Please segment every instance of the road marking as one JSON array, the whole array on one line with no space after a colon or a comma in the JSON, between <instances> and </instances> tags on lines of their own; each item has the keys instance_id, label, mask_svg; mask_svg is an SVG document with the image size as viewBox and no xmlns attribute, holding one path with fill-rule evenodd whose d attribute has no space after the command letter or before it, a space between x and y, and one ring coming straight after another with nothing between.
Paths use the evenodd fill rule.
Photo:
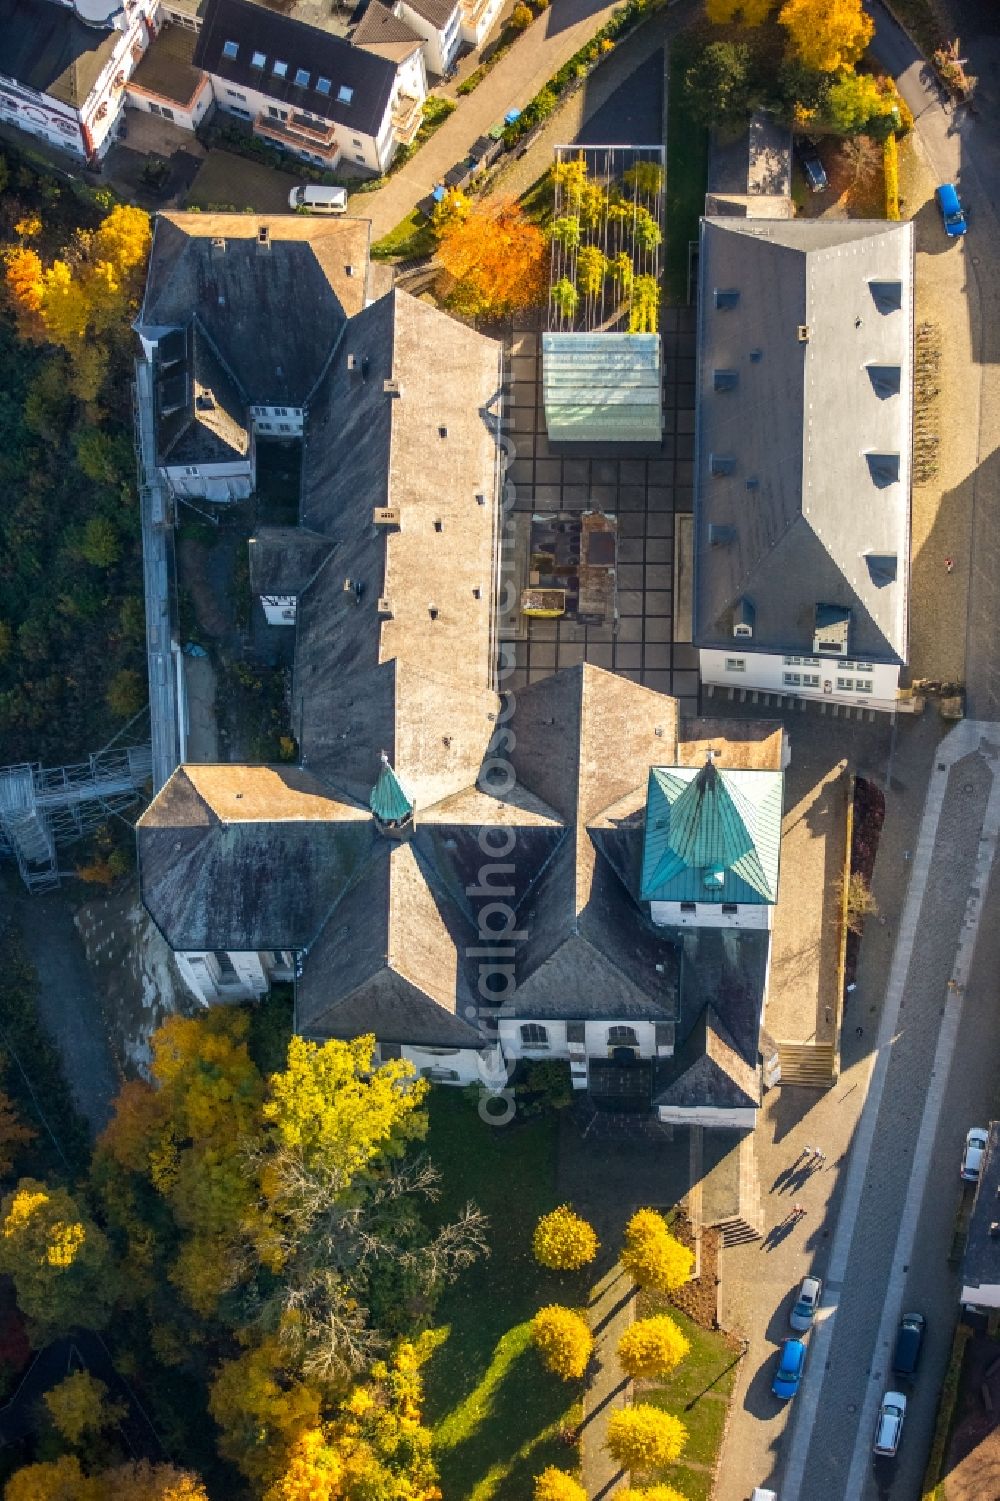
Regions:
<instances>
[{"instance_id":1,"label":"road marking","mask_svg":"<svg viewBox=\"0 0 1000 1501\"><path fill-rule=\"evenodd\" d=\"M810 1364L825 1373L839 1299L828 1294L844 1280L874 1139L875 1129L921 912L933 858L940 815L949 778L940 775L929 782L876 1043L865 1083L866 1093L851 1153L827 1270L822 1307L830 1310L810 1339L816 1345ZM823 1380L804 1383L796 1404L781 1489L782 1501L799 1501L823 1384ZM995 727L964 720L943 741L935 759L950 766L978 747L983 734Z\"/></svg>"},{"instance_id":2,"label":"road marking","mask_svg":"<svg viewBox=\"0 0 1000 1501\"><path fill-rule=\"evenodd\" d=\"M914 1153L914 1166L910 1179L873 1355L873 1371L860 1413L854 1453L845 1492L847 1496L861 1496L864 1483L864 1471L869 1458L877 1407L887 1378L888 1352L901 1313L907 1270L912 1260L920 1212L961 1017L961 990L967 981L1000 830L1000 778L994 775L981 831L978 851L952 973L959 992L946 991L945 1008Z\"/></svg>"}]
</instances>

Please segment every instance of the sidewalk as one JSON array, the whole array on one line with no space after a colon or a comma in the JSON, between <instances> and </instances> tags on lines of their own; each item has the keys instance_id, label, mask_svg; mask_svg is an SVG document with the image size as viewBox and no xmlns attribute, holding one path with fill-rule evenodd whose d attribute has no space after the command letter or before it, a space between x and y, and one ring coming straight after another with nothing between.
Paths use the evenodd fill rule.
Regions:
<instances>
[{"instance_id":1,"label":"sidewalk","mask_svg":"<svg viewBox=\"0 0 1000 1501\"><path fill-rule=\"evenodd\" d=\"M631 1383L622 1370L616 1355L618 1342L633 1322L638 1288L617 1261L598 1284L589 1311L589 1322L595 1337L595 1348L584 1403L582 1434L582 1480L590 1501L605 1501L626 1482L626 1475L604 1450L609 1416L626 1406Z\"/></svg>"},{"instance_id":2,"label":"sidewalk","mask_svg":"<svg viewBox=\"0 0 1000 1501\"><path fill-rule=\"evenodd\" d=\"M349 212L371 220L373 243L393 229L451 168L464 159L472 143L499 122L510 109L525 106L555 72L609 20L614 6L601 0L555 0L508 52L473 93L461 100L454 114L379 191L356 195L349 200Z\"/></svg>"}]
</instances>

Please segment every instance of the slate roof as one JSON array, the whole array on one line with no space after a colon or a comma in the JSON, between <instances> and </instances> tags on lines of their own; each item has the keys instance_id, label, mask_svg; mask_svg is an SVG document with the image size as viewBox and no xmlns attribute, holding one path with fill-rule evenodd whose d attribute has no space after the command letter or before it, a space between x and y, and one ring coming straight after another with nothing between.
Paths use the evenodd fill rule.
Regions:
<instances>
[{"instance_id":1,"label":"slate roof","mask_svg":"<svg viewBox=\"0 0 1000 1501\"><path fill-rule=\"evenodd\" d=\"M848 657L894 663L906 661L912 380L913 236L911 223L851 220L768 220L705 218L701 230L695 498L694 641L701 647L734 648L733 616L744 600L754 611L752 639L739 638L738 651L812 655L815 607L829 604L851 610ZM888 366L900 369L900 393L880 395L870 371ZM887 481L872 471L876 454L898 454L898 479ZM871 555L897 558L895 581L872 578ZM888 282L896 287L895 307L878 290Z\"/></svg>"},{"instance_id":2,"label":"slate roof","mask_svg":"<svg viewBox=\"0 0 1000 1501\"><path fill-rule=\"evenodd\" d=\"M298 611L292 719L305 766L366 802L383 750L419 811L474 783L499 705L493 685L492 595L497 566L496 494L498 457L495 430L500 380L500 346L398 290L365 309L350 325L312 399L304 443L301 497L301 522L332 540L334 553L300 597ZM398 507L399 526L373 526L373 508ZM395 380L395 396L384 388Z\"/></svg>"},{"instance_id":3,"label":"slate roof","mask_svg":"<svg viewBox=\"0 0 1000 1501\"><path fill-rule=\"evenodd\" d=\"M398 56L407 56L422 45L422 40L408 23L380 0L371 0L350 39L354 45L371 50L384 47L400 48ZM381 51L378 55L391 55Z\"/></svg>"},{"instance_id":4,"label":"slate roof","mask_svg":"<svg viewBox=\"0 0 1000 1501\"><path fill-rule=\"evenodd\" d=\"M669 1060L658 1060L654 1068L653 1107L662 1106L692 1110L701 1107L732 1109L756 1108L760 1102L759 1069L741 1056L713 1007L705 1006L689 1036Z\"/></svg>"},{"instance_id":5,"label":"slate roof","mask_svg":"<svg viewBox=\"0 0 1000 1501\"><path fill-rule=\"evenodd\" d=\"M159 443L159 462L169 465L214 463L246 458L250 445L250 434L246 418L247 398L195 317L184 333L184 358L164 367L162 351L158 352L156 367L157 428ZM183 388L184 406L165 410L165 403L174 401Z\"/></svg>"},{"instance_id":6,"label":"slate roof","mask_svg":"<svg viewBox=\"0 0 1000 1501\"><path fill-rule=\"evenodd\" d=\"M249 541L250 590L252 595L299 596L330 554L331 544L328 538L301 527L261 527Z\"/></svg>"},{"instance_id":7,"label":"slate roof","mask_svg":"<svg viewBox=\"0 0 1000 1501\"><path fill-rule=\"evenodd\" d=\"M156 219L143 306L136 325L141 333L187 326L195 314L227 369L236 373L251 403L303 405L320 376L345 322L364 307L370 222L347 218L327 220L292 214L265 216L222 213L160 213ZM263 227L268 231L267 248L261 248L257 235ZM308 317L289 316L296 308L308 309Z\"/></svg>"},{"instance_id":8,"label":"slate roof","mask_svg":"<svg viewBox=\"0 0 1000 1501\"><path fill-rule=\"evenodd\" d=\"M265 9L247 0L209 0L194 57L194 65L235 85L254 88L279 102L374 137L379 136L389 105L397 71L391 62L326 31ZM239 45L236 59L224 57L223 48L228 40ZM272 71L275 59L288 63L286 75L281 79ZM299 68L308 72L309 84L300 87L294 80ZM251 65L254 52L262 53L267 61L262 69ZM320 92L315 85L320 78L330 80L330 93ZM337 97L342 88L352 91L348 100Z\"/></svg>"},{"instance_id":9,"label":"slate roof","mask_svg":"<svg viewBox=\"0 0 1000 1501\"><path fill-rule=\"evenodd\" d=\"M105 66L111 59L120 37L119 31L86 25L69 8L36 0L0 0L0 74L76 109L84 105Z\"/></svg>"},{"instance_id":10,"label":"slate roof","mask_svg":"<svg viewBox=\"0 0 1000 1501\"><path fill-rule=\"evenodd\" d=\"M718 769L710 758L698 769L680 767L650 768L641 885L642 900L705 903L775 904L777 897L782 807L782 775L779 771Z\"/></svg>"}]
</instances>

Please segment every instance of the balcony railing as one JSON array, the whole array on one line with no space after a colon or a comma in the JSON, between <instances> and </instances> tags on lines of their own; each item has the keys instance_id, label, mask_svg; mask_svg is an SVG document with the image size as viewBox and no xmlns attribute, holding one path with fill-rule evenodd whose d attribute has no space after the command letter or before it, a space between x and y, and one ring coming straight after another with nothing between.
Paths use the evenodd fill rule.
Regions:
<instances>
[{"instance_id":1,"label":"balcony railing","mask_svg":"<svg viewBox=\"0 0 1000 1501\"><path fill-rule=\"evenodd\" d=\"M261 113L254 121L254 130L256 134L272 139L297 151L307 151L332 162L339 154L339 148L336 138L335 127L331 124L319 124L302 116L292 114L285 120Z\"/></svg>"},{"instance_id":2,"label":"balcony railing","mask_svg":"<svg viewBox=\"0 0 1000 1501\"><path fill-rule=\"evenodd\" d=\"M392 122L393 132L400 144L409 144L414 140L422 122L423 116L419 101L410 96L400 95L397 99L392 112Z\"/></svg>"}]
</instances>

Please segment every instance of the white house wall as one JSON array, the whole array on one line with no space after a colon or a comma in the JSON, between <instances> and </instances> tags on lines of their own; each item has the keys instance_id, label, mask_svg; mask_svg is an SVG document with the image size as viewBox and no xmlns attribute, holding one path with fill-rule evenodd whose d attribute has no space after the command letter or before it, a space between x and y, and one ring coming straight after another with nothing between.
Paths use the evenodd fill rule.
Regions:
<instances>
[{"instance_id":1,"label":"white house wall","mask_svg":"<svg viewBox=\"0 0 1000 1501\"><path fill-rule=\"evenodd\" d=\"M1000 1285L994 1284L984 1284L976 1286L963 1285L960 1300L963 1305L980 1308L993 1309L1000 1308Z\"/></svg>"},{"instance_id":2,"label":"white house wall","mask_svg":"<svg viewBox=\"0 0 1000 1501\"><path fill-rule=\"evenodd\" d=\"M444 29L439 30L427 19L403 0L398 12L401 19L424 41L423 56L429 71L438 76L443 76L454 57L460 40L460 11L456 3Z\"/></svg>"},{"instance_id":3,"label":"white house wall","mask_svg":"<svg viewBox=\"0 0 1000 1501\"><path fill-rule=\"evenodd\" d=\"M208 464L188 466L164 466L162 471L176 495L187 498L224 502L248 498L253 491L254 479L253 463L249 460L223 464Z\"/></svg>"},{"instance_id":4,"label":"white house wall","mask_svg":"<svg viewBox=\"0 0 1000 1501\"><path fill-rule=\"evenodd\" d=\"M180 127L192 131L202 122L215 99L211 79L206 75L186 108L174 100L131 84L126 89L126 102L130 108L166 119Z\"/></svg>"},{"instance_id":5,"label":"white house wall","mask_svg":"<svg viewBox=\"0 0 1000 1501\"><path fill-rule=\"evenodd\" d=\"M571 1047L567 1039L567 1023L563 1021L541 1020L534 1022L524 1017L516 1020L503 1019L498 1024L498 1036L505 1056L512 1059L570 1058ZM616 1026L629 1026L634 1030L639 1056L649 1058L655 1055L669 1056L673 1050L662 1045L657 1051L655 1036L655 1024L650 1021L618 1021L612 1019L584 1022L584 1044L572 1044L572 1052L582 1051L586 1057L608 1058L614 1045L608 1042L609 1029ZM521 1027L529 1025L545 1026L547 1033L548 1046L534 1046L522 1044Z\"/></svg>"},{"instance_id":6,"label":"white house wall","mask_svg":"<svg viewBox=\"0 0 1000 1501\"><path fill-rule=\"evenodd\" d=\"M650 902L651 918L656 925L674 927L701 927L752 929L759 930L768 929L772 926L773 908L770 904L736 904L733 912L723 911L723 904L706 902L702 903L660 902ZM693 904L694 910L689 910Z\"/></svg>"},{"instance_id":7,"label":"white house wall","mask_svg":"<svg viewBox=\"0 0 1000 1501\"><path fill-rule=\"evenodd\" d=\"M481 1080L478 1051L471 1049L431 1049L405 1045L401 1049L402 1057L413 1064L418 1073L433 1078L435 1083L465 1085ZM455 1072L456 1078L446 1077Z\"/></svg>"},{"instance_id":8,"label":"white house wall","mask_svg":"<svg viewBox=\"0 0 1000 1501\"><path fill-rule=\"evenodd\" d=\"M891 711L897 707L899 667L887 664L860 664L854 659L841 660L833 657L813 658L795 658L748 651L735 639L732 650L704 649L700 650L700 671L702 684L763 691L797 697Z\"/></svg>"},{"instance_id":9,"label":"white house wall","mask_svg":"<svg viewBox=\"0 0 1000 1501\"><path fill-rule=\"evenodd\" d=\"M725 1109L713 1107L700 1107L692 1109L677 1107L659 1106L658 1117L661 1123L670 1124L696 1125L709 1128L754 1129L758 1112L755 1108L735 1109Z\"/></svg>"},{"instance_id":10,"label":"white house wall","mask_svg":"<svg viewBox=\"0 0 1000 1501\"><path fill-rule=\"evenodd\" d=\"M502 0L490 0L489 4L473 23L464 12L462 16L461 35L463 42L474 48L480 47L486 39L496 20L502 7Z\"/></svg>"},{"instance_id":11,"label":"white house wall","mask_svg":"<svg viewBox=\"0 0 1000 1501\"><path fill-rule=\"evenodd\" d=\"M267 115L269 107L276 107L290 114L290 105L249 86L238 86L217 75L210 75L216 101L219 109L252 124L258 115ZM322 116L303 110L295 110L297 114L307 115L325 128L333 125L340 156L377 173L382 170L377 142L374 137ZM280 143L262 136L271 145L289 155L312 161L312 156L305 145L298 151L287 143ZM331 164L323 160L312 163L330 169Z\"/></svg>"}]
</instances>

